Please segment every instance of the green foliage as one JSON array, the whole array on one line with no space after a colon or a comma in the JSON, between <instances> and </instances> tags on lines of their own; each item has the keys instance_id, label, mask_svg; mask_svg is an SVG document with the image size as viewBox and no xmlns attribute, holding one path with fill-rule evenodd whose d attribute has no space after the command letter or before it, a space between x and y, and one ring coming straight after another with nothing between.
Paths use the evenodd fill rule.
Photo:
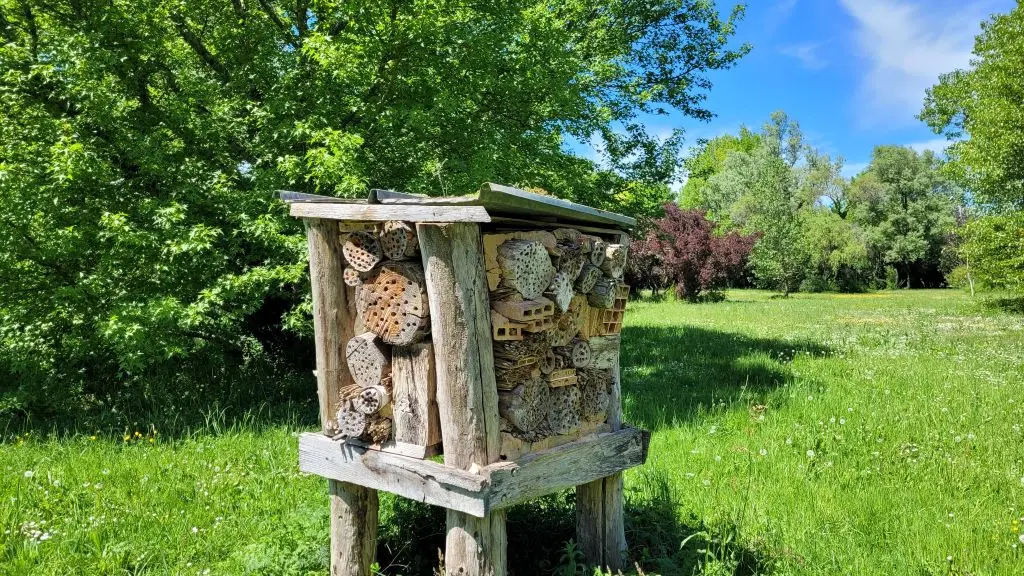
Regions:
<instances>
[{"instance_id":1,"label":"green foliage","mask_svg":"<svg viewBox=\"0 0 1024 576\"><path fill-rule=\"evenodd\" d=\"M1024 6L1018 4L1013 10L982 24L982 30L976 39L970 67L965 70L957 70L941 76L938 84L928 90L921 117L936 132L958 141L952 142L946 152L950 156L949 169L957 180L970 189L977 202L1018 210L1024 209L1024 118L1020 96L1024 91Z\"/></svg>"},{"instance_id":2,"label":"green foliage","mask_svg":"<svg viewBox=\"0 0 1024 576\"><path fill-rule=\"evenodd\" d=\"M681 207L704 210L712 220L723 221L728 220L729 208L736 198L728 194L733 189L709 185L712 178L726 169L726 164L730 155L737 152L749 154L756 150L760 143L760 135L742 126L738 136L726 134L702 143L694 153L684 161L684 166L689 178L681 191L679 203Z\"/></svg>"},{"instance_id":3,"label":"green foliage","mask_svg":"<svg viewBox=\"0 0 1024 576\"><path fill-rule=\"evenodd\" d=\"M808 257L807 277L800 289L810 291L830 291L855 292L863 290L871 284L871 270L865 238L861 229L848 220L841 218L836 212L816 209L803 214L801 223L804 229L802 243Z\"/></svg>"},{"instance_id":4,"label":"green foliage","mask_svg":"<svg viewBox=\"0 0 1024 576\"><path fill-rule=\"evenodd\" d=\"M965 263L963 275L971 274L973 280L985 288L1005 290L1016 293L1024 293L1024 211L1005 215L988 215L969 222L964 230L965 241L961 247L961 255Z\"/></svg>"},{"instance_id":5,"label":"green foliage","mask_svg":"<svg viewBox=\"0 0 1024 576\"><path fill-rule=\"evenodd\" d=\"M37 412L84 408L145 395L154 373L231 373L255 353L303 361L294 351L294 338L308 334L302 230L273 196L280 187L353 198L370 186L436 194L466 193L488 180L545 189L564 197L645 216L656 215L674 176L680 134L662 142L644 133L636 118L672 110L706 120L707 71L728 68L750 48L728 46L743 7L722 18L710 2L682 0L547 3L527 0L496 4L429 0L422 2L261 2L1 0L0 11L0 222L0 378L17 386L3 389L2 411ZM589 139L594 134L605 140L610 166L602 169L565 151L566 138Z\"/></svg>"},{"instance_id":6,"label":"green foliage","mask_svg":"<svg viewBox=\"0 0 1024 576\"><path fill-rule=\"evenodd\" d=\"M941 264L943 249L955 224L954 211L963 201L962 191L951 183L942 173L942 164L930 151L920 154L909 148L894 146L880 146L875 148L869 168L855 179L849 191L850 219L865 229L870 254L876 269L880 270L885 266L895 266L899 274L899 282L906 287L918 287L929 283L935 285L934 277L941 278Z\"/></svg>"}]
</instances>

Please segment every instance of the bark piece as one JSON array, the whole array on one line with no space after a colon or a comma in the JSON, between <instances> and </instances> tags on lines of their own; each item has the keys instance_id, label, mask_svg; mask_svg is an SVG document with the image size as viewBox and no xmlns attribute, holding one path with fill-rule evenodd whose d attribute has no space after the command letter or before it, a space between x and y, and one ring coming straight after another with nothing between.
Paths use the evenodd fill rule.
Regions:
<instances>
[{"instance_id":1,"label":"bark piece","mask_svg":"<svg viewBox=\"0 0 1024 576\"><path fill-rule=\"evenodd\" d=\"M366 329L372 331L388 344L406 346L418 341L430 331L429 305L423 271L419 264L408 262L387 262L376 269L362 284L357 297L357 309Z\"/></svg>"},{"instance_id":2,"label":"bark piece","mask_svg":"<svg viewBox=\"0 0 1024 576\"><path fill-rule=\"evenodd\" d=\"M618 279L622 277L626 261L627 251L627 247L622 244L608 244L605 249L605 257L604 261L600 266L601 271L605 274L613 278Z\"/></svg>"},{"instance_id":3,"label":"bark piece","mask_svg":"<svg viewBox=\"0 0 1024 576\"><path fill-rule=\"evenodd\" d=\"M346 346L346 358L349 370L354 380L360 387L365 388L380 385L384 377L388 375L390 363L390 354L377 340L376 333L366 332L349 340Z\"/></svg>"},{"instance_id":4,"label":"bark piece","mask_svg":"<svg viewBox=\"0 0 1024 576\"><path fill-rule=\"evenodd\" d=\"M549 395L547 417L548 426L554 434L567 434L580 425L580 407L581 395L579 389L575 386L566 386L551 389Z\"/></svg>"},{"instance_id":5,"label":"bark piece","mask_svg":"<svg viewBox=\"0 0 1024 576\"><path fill-rule=\"evenodd\" d=\"M501 269L502 283L517 290L526 300L533 300L539 297L550 283L555 271L547 251L540 242L524 240L506 240L498 249L497 260Z\"/></svg>"},{"instance_id":6,"label":"bark piece","mask_svg":"<svg viewBox=\"0 0 1024 576\"><path fill-rule=\"evenodd\" d=\"M382 259L382 251L378 239L373 233L365 231L357 231L348 234L343 244L343 253L346 260L353 269L362 272L367 272L373 269Z\"/></svg>"},{"instance_id":7,"label":"bark piece","mask_svg":"<svg viewBox=\"0 0 1024 576\"><path fill-rule=\"evenodd\" d=\"M381 227L380 240L379 240L383 254L388 259L397 261L409 259L418 254L418 241L413 226L405 222L399 221L385 221Z\"/></svg>"}]
</instances>

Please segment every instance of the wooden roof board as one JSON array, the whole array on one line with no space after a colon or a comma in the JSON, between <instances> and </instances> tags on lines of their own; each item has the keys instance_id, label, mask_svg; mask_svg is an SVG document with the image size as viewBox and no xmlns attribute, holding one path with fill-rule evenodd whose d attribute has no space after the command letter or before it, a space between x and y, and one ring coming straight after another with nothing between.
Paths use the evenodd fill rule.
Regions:
<instances>
[{"instance_id":1,"label":"wooden roof board","mask_svg":"<svg viewBox=\"0 0 1024 576\"><path fill-rule=\"evenodd\" d=\"M621 229L633 229L636 225L636 220L630 217L557 198L533 193L512 187L486 182L477 193L463 196L432 197L387 190L371 190L368 200L355 202L365 202L371 205L435 207L438 211L448 209L482 207L492 217L509 216L524 218L552 218L572 223L586 223ZM292 204L292 215L311 217L325 210L309 208L295 208L299 204L353 203L354 201L307 194L281 192L282 199ZM331 211L339 216L345 211Z\"/></svg>"}]
</instances>

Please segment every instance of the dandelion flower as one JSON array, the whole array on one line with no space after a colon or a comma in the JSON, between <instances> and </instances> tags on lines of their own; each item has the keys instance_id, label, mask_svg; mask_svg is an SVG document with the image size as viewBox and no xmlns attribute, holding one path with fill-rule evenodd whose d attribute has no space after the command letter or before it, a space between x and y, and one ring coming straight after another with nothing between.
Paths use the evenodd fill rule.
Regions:
<instances>
[{"instance_id":1,"label":"dandelion flower","mask_svg":"<svg viewBox=\"0 0 1024 576\"><path fill-rule=\"evenodd\" d=\"M89 437L90 441L95 441L97 440L97 436L93 435Z\"/></svg>"},{"instance_id":2,"label":"dandelion flower","mask_svg":"<svg viewBox=\"0 0 1024 576\"><path fill-rule=\"evenodd\" d=\"M813 450L807 450L806 454L808 458L814 459L813 458L815 457L815 451Z\"/></svg>"},{"instance_id":3,"label":"dandelion flower","mask_svg":"<svg viewBox=\"0 0 1024 576\"><path fill-rule=\"evenodd\" d=\"M193 527L192 526L191 531L194 534L199 532L197 531L199 531L197 527Z\"/></svg>"}]
</instances>

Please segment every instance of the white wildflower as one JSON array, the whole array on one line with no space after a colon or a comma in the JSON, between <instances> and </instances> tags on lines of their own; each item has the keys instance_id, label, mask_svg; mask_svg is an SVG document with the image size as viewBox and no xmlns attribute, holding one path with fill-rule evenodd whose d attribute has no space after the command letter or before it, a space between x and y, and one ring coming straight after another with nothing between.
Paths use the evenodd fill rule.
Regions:
<instances>
[{"instance_id":1,"label":"white wildflower","mask_svg":"<svg viewBox=\"0 0 1024 576\"><path fill-rule=\"evenodd\" d=\"M808 449L806 453L807 457L813 459L815 456L815 452L816 451Z\"/></svg>"},{"instance_id":2,"label":"white wildflower","mask_svg":"<svg viewBox=\"0 0 1024 576\"><path fill-rule=\"evenodd\" d=\"M765 448L761 448L759 452L759 454L763 457L767 456L768 452Z\"/></svg>"},{"instance_id":3,"label":"white wildflower","mask_svg":"<svg viewBox=\"0 0 1024 576\"><path fill-rule=\"evenodd\" d=\"M26 470L24 473L24 477L27 478L32 478L34 475L34 471L32 470Z\"/></svg>"}]
</instances>

